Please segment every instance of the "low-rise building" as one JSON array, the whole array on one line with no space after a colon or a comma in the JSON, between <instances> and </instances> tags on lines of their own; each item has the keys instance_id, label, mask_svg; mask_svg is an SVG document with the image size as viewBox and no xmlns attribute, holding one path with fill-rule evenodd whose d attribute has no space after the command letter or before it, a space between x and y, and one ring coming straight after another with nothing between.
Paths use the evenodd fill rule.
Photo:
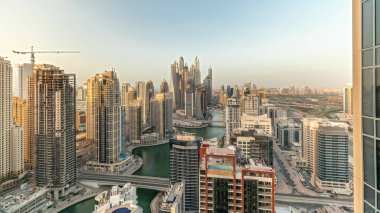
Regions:
<instances>
[{"instance_id":1,"label":"low-rise building","mask_svg":"<svg viewBox=\"0 0 380 213\"><path fill-rule=\"evenodd\" d=\"M183 213L184 211L184 183L181 181L175 183L171 185L169 189L167 190L162 198L162 201L160 207L160 213Z\"/></svg>"},{"instance_id":2,"label":"low-rise building","mask_svg":"<svg viewBox=\"0 0 380 213\"><path fill-rule=\"evenodd\" d=\"M105 191L96 196L95 199L98 203L95 207L95 213L106 213L123 212L138 213L142 213L143 209L137 205L138 201L137 200L136 187L132 186L132 184L128 183L121 187L117 186L113 186L110 191Z\"/></svg>"},{"instance_id":3,"label":"low-rise building","mask_svg":"<svg viewBox=\"0 0 380 213\"><path fill-rule=\"evenodd\" d=\"M45 210L53 204L51 201L51 194L49 189L43 188L37 188L33 189L29 187L27 190L23 190L17 193L4 196L3 198L0 198L0 212L12 213L29 212L41 212Z\"/></svg>"},{"instance_id":4,"label":"low-rise building","mask_svg":"<svg viewBox=\"0 0 380 213\"><path fill-rule=\"evenodd\" d=\"M123 173L128 170L134 166L134 160L132 156L128 156L128 157L124 159L120 159L118 162L114 163L101 163L94 161L88 161L86 164L86 168L85 166L86 171L91 172L110 173L122 174Z\"/></svg>"},{"instance_id":5,"label":"low-rise building","mask_svg":"<svg viewBox=\"0 0 380 213\"><path fill-rule=\"evenodd\" d=\"M251 158L265 163L266 165L271 166L273 165L273 137L263 130L257 129L248 129L240 128L234 130L231 139L231 143L235 145L242 150L242 154L247 158Z\"/></svg>"},{"instance_id":6,"label":"low-rise building","mask_svg":"<svg viewBox=\"0 0 380 213\"><path fill-rule=\"evenodd\" d=\"M144 134L142 135L140 140L140 144L155 144L159 143L160 139L159 134L157 133L147 133L149 134Z\"/></svg>"},{"instance_id":7,"label":"low-rise building","mask_svg":"<svg viewBox=\"0 0 380 213\"><path fill-rule=\"evenodd\" d=\"M243 128L252 129L252 128L256 129L260 129L268 133L268 134L272 134L272 131L271 120L268 116L267 114L262 115L258 116L253 116L243 113L243 115L241 117L241 127Z\"/></svg>"},{"instance_id":8,"label":"low-rise building","mask_svg":"<svg viewBox=\"0 0 380 213\"><path fill-rule=\"evenodd\" d=\"M275 136L279 144L284 147L288 147L292 146L293 143L301 143L302 139L302 128L301 124L297 123L293 120L292 119L282 118L284 119L279 119L276 121L275 128Z\"/></svg>"}]
</instances>

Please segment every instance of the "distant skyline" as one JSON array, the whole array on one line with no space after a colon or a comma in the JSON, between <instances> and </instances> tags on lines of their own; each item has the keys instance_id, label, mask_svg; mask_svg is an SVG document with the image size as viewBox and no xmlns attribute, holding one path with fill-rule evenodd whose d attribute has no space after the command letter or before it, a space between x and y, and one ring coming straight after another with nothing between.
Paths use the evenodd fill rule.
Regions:
<instances>
[{"instance_id":1,"label":"distant skyline","mask_svg":"<svg viewBox=\"0 0 380 213\"><path fill-rule=\"evenodd\" d=\"M81 54L36 54L36 63L49 63L60 67L67 73L75 73L77 77L77 85L83 84L88 78L115 67L121 83L152 80L156 88L164 77L169 83L170 64L182 55L189 66L198 55L200 59L203 80L206 75L208 65L213 66L214 82L214 89L227 84L233 85L251 81L257 85L269 87L293 86L330 87L343 87L346 83L351 82L352 64L351 2L346 0L290 1L261 0L233 1L157 1L153 0L141 1L46 1L24 1L5 1L0 8L0 56L7 57L13 64L22 63L29 63L30 55L15 55L11 50L29 50L31 45L54 50L78 50Z\"/></svg>"}]
</instances>

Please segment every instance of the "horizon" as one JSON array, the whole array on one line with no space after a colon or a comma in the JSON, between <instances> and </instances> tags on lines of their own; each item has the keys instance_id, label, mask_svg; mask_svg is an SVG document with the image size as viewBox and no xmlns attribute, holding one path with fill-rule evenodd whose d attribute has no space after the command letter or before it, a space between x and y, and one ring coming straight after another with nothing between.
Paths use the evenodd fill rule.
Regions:
<instances>
[{"instance_id":1,"label":"horizon","mask_svg":"<svg viewBox=\"0 0 380 213\"><path fill-rule=\"evenodd\" d=\"M233 85L237 82L251 81L265 87L307 86L312 87L327 87L340 88L351 81L351 4L343 4L343 0L333 2L325 0L316 2L292 2L272 4L271 2L245 1L234 2L222 1L217 3L209 2L184 2L177 4L167 1L159 2L133 2L115 1L111 3L96 1L89 5L84 2L65 1L52 3L47 1L31 2L25 1L5 2L0 10L1 17L0 22L5 30L0 36L0 56L8 57L12 64L29 63L28 55L15 55L12 50L28 50L32 44L50 50L79 50L80 54L36 54L36 63L54 64L67 72L76 74L78 85L83 84L88 78L115 67L121 82L133 82L151 79L156 86L164 78L169 82L170 64L182 55L187 63L191 64L197 55L200 59L203 79L209 65L213 66L215 83L214 89L224 85ZM56 11L55 15L45 18L49 11ZM28 13L39 10L47 11L47 13ZM319 13L321 9L325 10L323 16Z\"/></svg>"}]
</instances>

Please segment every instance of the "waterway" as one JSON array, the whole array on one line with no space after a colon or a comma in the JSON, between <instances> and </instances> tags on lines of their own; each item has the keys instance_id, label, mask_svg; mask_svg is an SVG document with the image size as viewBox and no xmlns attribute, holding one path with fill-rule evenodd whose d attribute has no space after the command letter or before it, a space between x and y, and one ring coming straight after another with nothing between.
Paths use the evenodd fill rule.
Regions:
<instances>
[{"instance_id":1,"label":"waterway","mask_svg":"<svg viewBox=\"0 0 380 213\"><path fill-rule=\"evenodd\" d=\"M140 156L143 160L143 165L138 171L133 174L137 175L161 177L165 178L169 177L169 144L158 145L160 146L147 147L143 147L137 148L133 150L133 154ZM195 133L199 136L205 138L203 139L208 139L217 137L219 140L224 134L226 129L222 125L224 121L224 113L221 111L212 111L212 122L210 126L205 128L199 129L192 129L176 128L180 132L186 132ZM158 191L143 189L137 189L138 201L138 205L144 209L144 213L150 213L150 204L153 199L156 195ZM93 211L95 202L94 199L89 199L65 209L62 213L89 213Z\"/></svg>"}]
</instances>

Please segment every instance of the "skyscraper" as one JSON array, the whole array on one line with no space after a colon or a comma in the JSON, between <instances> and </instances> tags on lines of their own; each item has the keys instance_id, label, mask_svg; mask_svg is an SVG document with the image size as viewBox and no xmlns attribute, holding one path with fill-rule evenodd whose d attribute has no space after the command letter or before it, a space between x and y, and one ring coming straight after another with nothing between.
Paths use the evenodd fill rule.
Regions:
<instances>
[{"instance_id":1,"label":"skyscraper","mask_svg":"<svg viewBox=\"0 0 380 213\"><path fill-rule=\"evenodd\" d=\"M12 89L11 85L12 79L12 68L10 62L1 57L0 58L0 116L1 120L0 125L0 179L6 177L10 175L12 171L11 166L11 144L12 122Z\"/></svg>"},{"instance_id":2,"label":"skyscraper","mask_svg":"<svg viewBox=\"0 0 380 213\"><path fill-rule=\"evenodd\" d=\"M85 101L86 99L86 90L83 86L79 86L77 89L77 93L76 100L81 101Z\"/></svg>"},{"instance_id":3,"label":"skyscraper","mask_svg":"<svg viewBox=\"0 0 380 213\"><path fill-rule=\"evenodd\" d=\"M136 81L136 85L137 97L140 101L141 99L142 115L142 121L144 125L147 123L147 114L146 109L148 105L147 90L146 83L142 81L138 81L137 83Z\"/></svg>"},{"instance_id":4,"label":"skyscraper","mask_svg":"<svg viewBox=\"0 0 380 213\"><path fill-rule=\"evenodd\" d=\"M23 141L22 150L23 150L22 157L23 161L28 157L29 153L28 138L26 133L25 135L25 131L27 127L27 103L25 99L22 99L16 96L13 97L12 106L12 113L13 121L14 125L18 126L18 130L17 132L21 134L23 138L22 143ZM19 128L21 127L24 129L20 130ZM25 165L24 162L23 162L23 166Z\"/></svg>"},{"instance_id":5,"label":"skyscraper","mask_svg":"<svg viewBox=\"0 0 380 213\"><path fill-rule=\"evenodd\" d=\"M212 105L211 104L212 96L212 69L210 65L208 69L208 74L204 80L204 82L203 83L206 89L206 101L208 106Z\"/></svg>"},{"instance_id":6,"label":"skyscraper","mask_svg":"<svg viewBox=\"0 0 380 213\"><path fill-rule=\"evenodd\" d=\"M172 133L173 129L173 124L172 120L173 116L173 99L171 93L158 93L151 101L151 109L150 113L151 119L151 127L153 128L153 132L155 132L159 134L160 138L165 138Z\"/></svg>"},{"instance_id":7,"label":"skyscraper","mask_svg":"<svg viewBox=\"0 0 380 213\"><path fill-rule=\"evenodd\" d=\"M17 69L15 79L14 86L15 88L14 93L15 91L14 95L19 97L23 99L27 99L28 97L28 76L31 75L32 71L32 65L27 63L23 63L25 64L21 64L17 65Z\"/></svg>"},{"instance_id":8,"label":"skyscraper","mask_svg":"<svg viewBox=\"0 0 380 213\"><path fill-rule=\"evenodd\" d=\"M143 101L144 105L144 110L146 111L142 112L145 114L145 124L150 124L150 110L151 100L154 96L155 92L154 91L154 86L152 81L150 80L148 80L145 85L146 89L145 90L145 101Z\"/></svg>"},{"instance_id":9,"label":"skyscraper","mask_svg":"<svg viewBox=\"0 0 380 213\"><path fill-rule=\"evenodd\" d=\"M94 77L87 80L87 84L86 111L86 139L89 141L94 141L95 135L95 125L94 121L95 111L95 91L96 77Z\"/></svg>"},{"instance_id":10,"label":"skyscraper","mask_svg":"<svg viewBox=\"0 0 380 213\"><path fill-rule=\"evenodd\" d=\"M208 115L207 105L206 100L206 90L204 86L200 86L196 88L194 106L194 115L196 119L201 120L206 119Z\"/></svg>"},{"instance_id":11,"label":"skyscraper","mask_svg":"<svg viewBox=\"0 0 380 213\"><path fill-rule=\"evenodd\" d=\"M351 84L347 84L344 88L343 93L343 112L348 114L352 114L352 86Z\"/></svg>"},{"instance_id":12,"label":"skyscraper","mask_svg":"<svg viewBox=\"0 0 380 213\"><path fill-rule=\"evenodd\" d=\"M240 121L241 117L240 106L240 100L234 97L227 99L226 114L226 143L228 144L230 143L230 139L234 129L240 128Z\"/></svg>"},{"instance_id":13,"label":"skyscraper","mask_svg":"<svg viewBox=\"0 0 380 213\"><path fill-rule=\"evenodd\" d=\"M178 64L175 60L173 64L171 64L170 86L169 88L171 93L173 94L173 109L175 110L180 108L180 102L179 83L179 73L177 72L178 68Z\"/></svg>"},{"instance_id":14,"label":"skyscraper","mask_svg":"<svg viewBox=\"0 0 380 213\"><path fill-rule=\"evenodd\" d=\"M24 171L24 148L23 150L24 144L24 128L20 126L15 125L12 127L11 140L11 158L10 160L11 164L10 166L12 174L17 175L22 174Z\"/></svg>"},{"instance_id":15,"label":"skyscraper","mask_svg":"<svg viewBox=\"0 0 380 213\"><path fill-rule=\"evenodd\" d=\"M137 92L135 88L130 86L128 87L128 91L126 96L124 100L125 108L127 119L127 124L129 121L129 112L128 112L130 104L136 100L137 100Z\"/></svg>"},{"instance_id":16,"label":"skyscraper","mask_svg":"<svg viewBox=\"0 0 380 213\"><path fill-rule=\"evenodd\" d=\"M211 105L212 93L212 70L211 65L208 70L208 74L204 80L202 85L201 79L200 62L199 57L195 58L194 64L189 67L184 61L183 57L180 57L179 62L175 61L171 66L170 87L170 91L173 95L173 106L175 110L185 110L186 106L190 106L189 103L189 94L192 93L193 95L193 102L195 102L195 94L198 87L205 86L205 94L206 106ZM195 103L191 104L195 106ZM194 111L192 114L194 115Z\"/></svg>"},{"instance_id":17,"label":"skyscraper","mask_svg":"<svg viewBox=\"0 0 380 213\"><path fill-rule=\"evenodd\" d=\"M201 86L202 82L201 83L201 78L200 61L198 55L195 59L194 66L194 83L196 89L198 87Z\"/></svg>"},{"instance_id":18,"label":"skyscraper","mask_svg":"<svg viewBox=\"0 0 380 213\"><path fill-rule=\"evenodd\" d=\"M348 125L344 123L340 123L328 121L318 123L314 126L315 130L313 143L315 148L313 160L312 173L311 178L318 190L325 192L332 192L338 194L351 194L351 181L349 175L348 145Z\"/></svg>"},{"instance_id":19,"label":"skyscraper","mask_svg":"<svg viewBox=\"0 0 380 213\"><path fill-rule=\"evenodd\" d=\"M254 116L258 116L259 114L259 107L262 103L261 97L259 95L247 94L246 94L241 97L241 111L242 115L244 113L248 115Z\"/></svg>"},{"instance_id":20,"label":"skyscraper","mask_svg":"<svg viewBox=\"0 0 380 213\"><path fill-rule=\"evenodd\" d=\"M120 115L120 94L119 81L115 72L116 71L105 71L105 72L89 79L87 84L88 86L88 98L91 98L88 104L87 111L87 115L88 119L87 128L92 130L96 149L96 162L101 163L110 164L118 162L119 158L120 148L121 124Z\"/></svg>"},{"instance_id":21,"label":"skyscraper","mask_svg":"<svg viewBox=\"0 0 380 213\"><path fill-rule=\"evenodd\" d=\"M39 65L35 65L29 80L28 109L36 114L30 115L35 117L35 126L31 135L31 142L35 142L36 168L36 180L37 186L51 188L54 192L55 199L66 194L66 189L76 183L76 156L75 133L75 99L76 95L75 90L75 74L65 74L64 71L52 65L43 64ZM33 124L28 121L28 125Z\"/></svg>"},{"instance_id":22,"label":"skyscraper","mask_svg":"<svg viewBox=\"0 0 380 213\"><path fill-rule=\"evenodd\" d=\"M140 99L130 102L128 111L129 115L129 141L133 143L139 141L142 134L142 108Z\"/></svg>"},{"instance_id":23,"label":"skyscraper","mask_svg":"<svg viewBox=\"0 0 380 213\"><path fill-rule=\"evenodd\" d=\"M120 124L121 122L120 129L121 133L120 146L120 152L123 153L126 151L127 143L128 140L127 135L127 117L126 113L125 106L121 106L120 115Z\"/></svg>"},{"instance_id":24,"label":"skyscraper","mask_svg":"<svg viewBox=\"0 0 380 213\"><path fill-rule=\"evenodd\" d=\"M194 93L193 93L189 90L187 90L185 94L185 107L184 112L185 110L185 115L189 117L193 117L195 111L194 108Z\"/></svg>"},{"instance_id":25,"label":"skyscraper","mask_svg":"<svg viewBox=\"0 0 380 213\"><path fill-rule=\"evenodd\" d=\"M199 138L194 135L185 135L177 135L170 139L170 155L169 160L170 182L176 182L183 181L185 186L184 194L185 198L185 211L188 212L192 211L197 212L199 211L199 151L201 142Z\"/></svg>"},{"instance_id":26,"label":"skyscraper","mask_svg":"<svg viewBox=\"0 0 380 213\"><path fill-rule=\"evenodd\" d=\"M127 108L128 104L128 93L130 86L130 84L128 83L123 83L121 87L121 104L122 106L126 106Z\"/></svg>"},{"instance_id":27,"label":"skyscraper","mask_svg":"<svg viewBox=\"0 0 380 213\"><path fill-rule=\"evenodd\" d=\"M314 160L316 133L319 122L322 122L323 120L319 118L303 118L302 125L302 138L303 140L301 150L302 148L302 157L307 161L308 169L313 172Z\"/></svg>"},{"instance_id":28,"label":"skyscraper","mask_svg":"<svg viewBox=\"0 0 380 213\"><path fill-rule=\"evenodd\" d=\"M14 96L12 102L12 111L13 123L20 126L25 127L26 127L26 121L27 117L26 113L27 107L26 100L24 99L22 99L16 96Z\"/></svg>"},{"instance_id":29,"label":"skyscraper","mask_svg":"<svg viewBox=\"0 0 380 213\"><path fill-rule=\"evenodd\" d=\"M166 80L164 78L161 82L160 87L160 93L169 93L169 86Z\"/></svg>"},{"instance_id":30,"label":"skyscraper","mask_svg":"<svg viewBox=\"0 0 380 213\"><path fill-rule=\"evenodd\" d=\"M376 118L380 117L380 106L379 102L380 98L380 92L379 88L380 82L378 77L380 73L380 69L374 67L378 64L377 47L380 42L379 21L375 21L380 16L379 2L374 0L361 1L353 0L353 22L353 101L353 106L354 130L353 134L354 166L354 212L375 212L380 203L376 197L379 197L380 181L380 160L377 156L380 154L379 135L377 131L379 124Z\"/></svg>"}]
</instances>

